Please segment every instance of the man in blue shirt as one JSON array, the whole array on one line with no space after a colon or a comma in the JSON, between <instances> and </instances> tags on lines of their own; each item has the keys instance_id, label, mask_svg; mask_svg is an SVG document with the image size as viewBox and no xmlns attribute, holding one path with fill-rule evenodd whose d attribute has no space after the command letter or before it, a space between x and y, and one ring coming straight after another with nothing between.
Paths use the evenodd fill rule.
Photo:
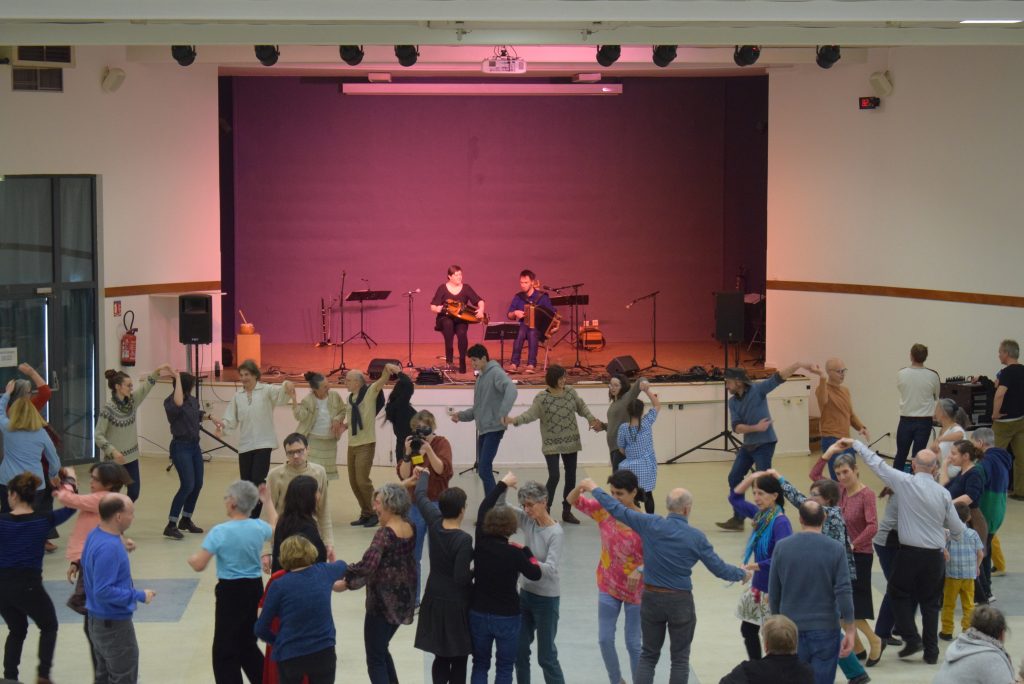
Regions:
<instances>
[{"instance_id":1,"label":"man in blue shirt","mask_svg":"<svg viewBox=\"0 0 1024 684\"><path fill-rule=\"evenodd\" d=\"M134 516L134 503L124 494L112 493L103 497L98 507L101 523L88 536L81 556L81 572L83 573L89 635L95 660L95 682L109 684L135 683L138 679L139 652L132 617L138 602L150 603L155 595L154 590L136 590L132 581L128 556L122 536L132 523Z\"/></svg>"},{"instance_id":2,"label":"man in blue shirt","mask_svg":"<svg viewBox=\"0 0 1024 684\"><path fill-rule=\"evenodd\" d=\"M547 294L535 289L536 275L531 270L523 270L520 275L520 291L513 298L507 313L507 318L512 321L518 321L520 325L516 338L513 345L509 368L511 372L517 371L520 363L523 344L528 340L528 355L526 372L534 372L537 362L537 354L541 331L527 326L525 318L525 309L528 304L534 305L553 313L555 310Z\"/></svg>"},{"instance_id":3,"label":"man in blue shirt","mask_svg":"<svg viewBox=\"0 0 1024 684\"><path fill-rule=\"evenodd\" d=\"M715 576L728 581L749 581L753 572L726 563L717 555L703 532L689 525L688 517L692 508L692 494L683 488L672 489L666 500L668 515L664 518L631 510L601 489L590 479L584 479L579 486L584 491L589 491L609 514L638 533L643 543L643 564L644 590L641 602L642 649L633 684L652 684L666 630L669 634L671 665L669 684L688 684L689 656L696 620L692 589L692 568L700 560Z\"/></svg>"},{"instance_id":4,"label":"man in blue shirt","mask_svg":"<svg viewBox=\"0 0 1024 684\"><path fill-rule=\"evenodd\" d=\"M772 459L777 442L777 437L773 427L768 405L767 395L783 383L800 368L809 369L812 364L805 362L798 362L775 372L771 377L754 383L743 368L728 368L725 372L725 387L729 394L728 405L732 431L743 436L743 444L737 451L733 466L728 477L729 491L733 490L744 478L753 466L756 471L769 470L772 466ZM736 510L728 521L716 523L721 529L739 531L744 529L743 517Z\"/></svg>"}]
</instances>

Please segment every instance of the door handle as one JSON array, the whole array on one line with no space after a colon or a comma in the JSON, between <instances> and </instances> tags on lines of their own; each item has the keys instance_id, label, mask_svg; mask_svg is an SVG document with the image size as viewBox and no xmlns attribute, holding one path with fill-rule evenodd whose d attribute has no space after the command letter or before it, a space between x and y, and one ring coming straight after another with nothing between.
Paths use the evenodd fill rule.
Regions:
<instances>
[{"instance_id":1,"label":"door handle","mask_svg":"<svg viewBox=\"0 0 1024 684\"><path fill-rule=\"evenodd\" d=\"M49 384L52 391L59 391L60 387L59 379L56 371L52 369L51 374L51 379Z\"/></svg>"}]
</instances>

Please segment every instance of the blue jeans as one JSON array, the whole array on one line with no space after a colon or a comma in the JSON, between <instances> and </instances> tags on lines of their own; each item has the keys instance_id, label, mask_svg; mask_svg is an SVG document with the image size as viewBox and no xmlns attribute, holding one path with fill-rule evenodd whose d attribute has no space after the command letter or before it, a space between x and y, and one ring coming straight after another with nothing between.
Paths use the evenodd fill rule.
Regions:
<instances>
[{"instance_id":1,"label":"blue jeans","mask_svg":"<svg viewBox=\"0 0 1024 684\"><path fill-rule=\"evenodd\" d=\"M388 623L381 615L366 613L364 617L364 635L367 670L371 684L392 684L399 681L393 660L389 650L389 643L399 626Z\"/></svg>"},{"instance_id":2,"label":"blue jeans","mask_svg":"<svg viewBox=\"0 0 1024 684\"><path fill-rule=\"evenodd\" d=\"M124 467L128 472L132 480L131 484L127 485L125 494L134 502L139 498L141 490L141 483L139 463L137 459L134 461L125 463Z\"/></svg>"},{"instance_id":3,"label":"blue jeans","mask_svg":"<svg viewBox=\"0 0 1024 684\"><path fill-rule=\"evenodd\" d=\"M521 615L507 616L488 614L469 610L469 622L473 653L473 662L471 676L471 684L487 684L490 665L492 646L495 646L495 675L494 684L511 684L518 644L521 621Z\"/></svg>"},{"instance_id":4,"label":"blue jeans","mask_svg":"<svg viewBox=\"0 0 1024 684\"><path fill-rule=\"evenodd\" d=\"M414 551L414 556L416 563L417 580L416 585L416 603L419 603L421 587L421 567L422 555L428 532L426 521L415 504L409 509L409 521L413 526L416 533ZM430 504L436 509L439 507L435 501Z\"/></svg>"},{"instance_id":5,"label":"blue jeans","mask_svg":"<svg viewBox=\"0 0 1024 684\"><path fill-rule=\"evenodd\" d=\"M518 642L518 652L515 665L518 684L527 684L531 681L530 672L530 647L536 633L538 653L538 662L543 672L545 684L564 684L565 680L560 665L555 641L558 623L560 598L541 596L525 590L520 590L520 603L522 619Z\"/></svg>"},{"instance_id":6,"label":"blue jeans","mask_svg":"<svg viewBox=\"0 0 1024 684\"><path fill-rule=\"evenodd\" d=\"M728 483L731 491L746 477L753 465L757 471L769 470L772 466L772 459L777 442L770 442L765 444L746 446L741 446L737 451L733 466L728 476ZM743 517L740 513L734 509L734 517Z\"/></svg>"},{"instance_id":7,"label":"blue jeans","mask_svg":"<svg viewBox=\"0 0 1024 684\"><path fill-rule=\"evenodd\" d=\"M893 464L893 469L910 472L907 463L908 457L926 448L931 437L932 431L932 416L918 417L910 417L900 416L896 436L896 452Z\"/></svg>"},{"instance_id":8,"label":"blue jeans","mask_svg":"<svg viewBox=\"0 0 1024 684\"><path fill-rule=\"evenodd\" d=\"M883 596L874 628L875 634L882 639L891 638L895 622L895 618L893 613L889 596L887 592ZM877 544L873 545L886 581L890 578L892 565L895 555L896 549Z\"/></svg>"},{"instance_id":9,"label":"blue jeans","mask_svg":"<svg viewBox=\"0 0 1024 684\"><path fill-rule=\"evenodd\" d=\"M801 661L810 665L814 673L815 684L834 684L841 642L841 632L835 628L828 630L816 630L800 631L798 637L798 657Z\"/></svg>"},{"instance_id":10,"label":"blue jeans","mask_svg":"<svg viewBox=\"0 0 1024 684\"><path fill-rule=\"evenodd\" d=\"M615 642L616 628L620 607L624 608L625 616L625 641L630 663L631 680L635 678L641 648L640 619L640 605L621 601L604 592L598 592L598 641L602 657L609 676L610 684L619 684L622 678Z\"/></svg>"},{"instance_id":11,"label":"blue jeans","mask_svg":"<svg viewBox=\"0 0 1024 684\"><path fill-rule=\"evenodd\" d=\"M531 366L536 366L539 341L539 329L529 329L525 323L520 323L516 338L513 343L511 358L509 363L519 366L521 359L521 355L523 344L528 341L528 352L527 363Z\"/></svg>"},{"instance_id":12,"label":"blue jeans","mask_svg":"<svg viewBox=\"0 0 1024 684\"><path fill-rule=\"evenodd\" d=\"M505 433L503 430L477 435L477 464L478 476L483 484L485 498L494 488L496 484L493 472L493 463L496 457L499 445Z\"/></svg>"},{"instance_id":13,"label":"blue jeans","mask_svg":"<svg viewBox=\"0 0 1024 684\"><path fill-rule=\"evenodd\" d=\"M846 454L855 455L853 448L847 449L836 454L828 461L827 465L830 477L833 481L837 481L837 478L835 474L833 462L835 457L841 454ZM829 436L823 436L821 439L821 450L823 454L833 445L838 441L838 438Z\"/></svg>"},{"instance_id":14,"label":"blue jeans","mask_svg":"<svg viewBox=\"0 0 1024 684\"><path fill-rule=\"evenodd\" d=\"M204 473L204 467L201 448L198 442L189 442L175 439L170 442L170 457L179 477L179 487L172 500L168 521L177 522L183 510L185 518L191 518L203 485Z\"/></svg>"}]
</instances>

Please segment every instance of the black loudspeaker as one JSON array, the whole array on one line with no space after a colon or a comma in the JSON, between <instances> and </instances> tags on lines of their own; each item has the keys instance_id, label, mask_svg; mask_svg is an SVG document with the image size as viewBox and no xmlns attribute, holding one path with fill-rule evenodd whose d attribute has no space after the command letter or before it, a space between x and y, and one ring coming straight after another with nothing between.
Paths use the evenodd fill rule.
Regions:
<instances>
[{"instance_id":1,"label":"black loudspeaker","mask_svg":"<svg viewBox=\"0 0 1024 684\"><path fill-rule=\"evenodd\" d=\"M370 363L367 372L369 378L374 381L380 378L383 372L385 365L392 364L401 365L400 360L387 358L373 358Z\"/></svg>"},{"instance_id":2,"label":"black loudspeaker","mask_svg":"<svg viewBox=\"0 0 1024 684\"><path fill-rule=\"evenodd\" d=\"M744 293L737 291L728 291L726 292L715 292L715 338L720 342L725 343L742 341L744 333Z\"/></svg>"},{"instance_id":3,"label":"black loudspeaker","mask_svg":"<svg viewBox=\"0 0 1024 684\"><path fill-rule=\"evenodd\" d=\"M179 296L179 343L184 344L212 344L212 296L204 294L185 294Z\"/></svg>"},{"instance_id":4,"label":"black loudspeaker","mask_svg":"<svg viewBox=\"0 0 1024 684\"><path fill-rule=\"evenodd\" d=\"M635 374L639 371L639 367L635 359L631 355L615 357L607 366L608 375L620 374L629 377Z\"/></svg>"}]
</instances>

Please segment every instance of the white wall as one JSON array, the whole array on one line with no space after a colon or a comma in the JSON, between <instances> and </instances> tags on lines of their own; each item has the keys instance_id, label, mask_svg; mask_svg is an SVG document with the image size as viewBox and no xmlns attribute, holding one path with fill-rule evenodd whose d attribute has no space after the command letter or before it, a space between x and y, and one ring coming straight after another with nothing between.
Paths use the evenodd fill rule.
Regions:
<instances>
[{"instance_id":1,"label":"white wall","mask_svg":"<svg viewBox=\"0 0 1024 684\"><path fill-rule=\"evenodd\" d=\"M838 65L828 72L811 66L771 72L770 83L768 242L767 275L769 279L852 283L1015 295L1023 295L1020 201L1022 188L1020 166L1024 153L1024 48L942 48L872 49L867 65ZM1024 311L1014 308L864 296L771 291L768 298L768 363L783 364L804 356L821 361L834 354L844 358L857 410L876 436L895 428L898 418L895 372L906 364L910 345L921 341L932 350L928 364L942 375L984 373L991 377L998 368L995 349L1003 337L1024 338ZM870 94L869 74L889 68L896 88L877 111L858 111L857 97Z\"/></svg>"},{"instance_id":2,"label":"white wall","mask_svg":"<svg viewBox=\"0 0 1024 684\"><path fill-rule=\"evenodd\" d=\"M220 280L217 67L198 63L186 69L173 64L128 63L124 47L77 47L75 68L65 70L63 94L11 92L10 67L0 67L0 174L48 174L73 173L98 174L101 259L101 287ZM121 297L123 308L134 310L140 333L138 369L148 370L167 359L184 366L184 351L177 343L176 308L154 296ZM122 322L111 314L112 302L101 299L101 364L116 368ZM127 77L117 93L105 93L99 85L105 66L124 68ZM215 328L213 355L220 357L219 330ZM215 326L219 328L219 297L215 297Z\"/></svg>"}]
</instances>

